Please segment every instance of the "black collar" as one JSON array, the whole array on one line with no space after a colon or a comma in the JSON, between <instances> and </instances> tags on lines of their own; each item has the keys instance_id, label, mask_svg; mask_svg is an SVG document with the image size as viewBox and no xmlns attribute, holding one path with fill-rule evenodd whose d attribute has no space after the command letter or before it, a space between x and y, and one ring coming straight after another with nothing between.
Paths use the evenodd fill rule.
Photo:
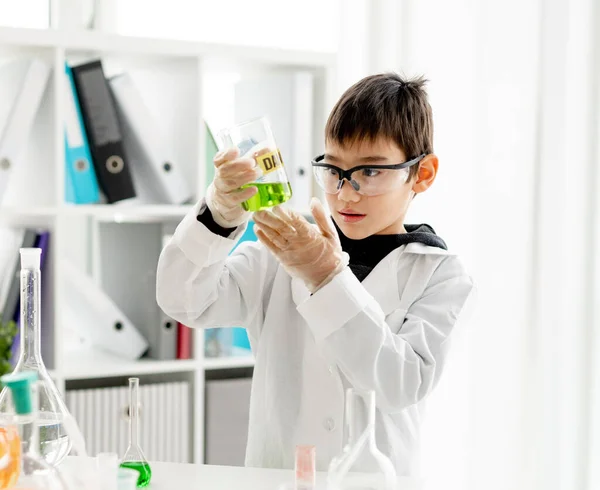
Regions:
<instances>
[{"instance_id":1,"label":"black collar","mask_svg":"<svg viewBox=\"0 0 600 490\"><path fill-rule=\"evenodd\" d=\"M357 278L362 281L381 260L396 248L409 243L418 242L430 246L441 248L447 250L446 244L435 232L432 227L426 224L410 225L405 225L406 233L386 235L372 235L363 239L357 240L351 239L345 236L334 222L341 243L342 249L349 254L350 259L349 264L351 269Z\"/></svg>"}]
</instances>

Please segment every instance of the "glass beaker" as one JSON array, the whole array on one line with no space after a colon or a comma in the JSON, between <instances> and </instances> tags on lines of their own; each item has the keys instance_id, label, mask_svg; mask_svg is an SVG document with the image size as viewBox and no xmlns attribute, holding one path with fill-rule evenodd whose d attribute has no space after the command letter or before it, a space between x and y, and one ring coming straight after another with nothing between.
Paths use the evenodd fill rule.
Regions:
<instances>
[{"instance_id":1,"label":"glass beaker","mask_svg":"<svg viewBox=\"0 0 600 490\"><path fill-rule=\"evenodd\" d=\"M260 118L241 123L219 132L218 136L221 142L221 150L236 147L240 150L240 156L254 159L263 174L255 182L242 186L242 188L253 186L257 187L258 192L248 200L242 203L243 209L253 212L263 210L284 203L292 197L292 189L285 169L283 160L274 138L270 125L266 117Z\"/></svg>"},{"instance_id":2,"label":"glass beaker","mask_svg":"<svg viewBox=\"0 0 600 490\"><path fill-rule=\"evenodd\" d=\"M346 391L346 428L348 436L348 441L341 454L333 459L329 466L327 478L328 490L395 490L397 481L394 467L390 459L377 448L375 440L375 394L372 390L362 391L351 388Z\"/></svg>"},{"instance_id":3,"label":"glass beaker","mask_svg":"<svg viewBox=\"0 0 600 490\"><path fill-rule=\"evenodd\" d=\"M21 248L20 295L21 320L20 335L20 355L12 374L32 371L37 374L38 403L39 451L42 456L49 464L56 466L68 455L71 449L71 439L67 434L64 425L66 419L74 422L58 390L50 377L42 359L41 350L41 327L40 323L41 295L41 273L40 268L41 248ZM6 404L8 390L5 386L0 394L0 414L11 413Z\"/></svg>"},{"instance_id":4,"label":"glass beaker","mask_svg":"<svg viewBox=\"0 0 600 490\"><path fill-rule=\"evenodd\" d=\"M139 477L138 471L128 468L122 467L117 470L117 490L135 490L137 486Z\"/></svg>"},{"instance_id":5,"label":"glass beaker","mask_svg":"<svg viewBox=\"0 0 600 490\"><path fill-rule=\"evenodd\" d=\"M96 455L95 460L95 468L97 476L97 482L95 490L135 490L139 474L137 471L125 468L121 468L118 454L113 452L101 452ZM80 485L72 487L79 489ZM122 475L128 475L123 478Z\"/></svg>"},{"instance_id":6,"label":"glass beaker","mask_svg":"<svg viewBox=\"0 0 600 490\"><path fill-rule=\"evenodd\" d=\"M18 477L15 485L7 487L16 490L68 490L67 484L55 468L45 460L39 451L39 436L40 432L38 408L40 388L42 384L37 379L37 373L33 371L23 371L19 373L3 376L2 381L6 388L6 402L13 412L12 423L17 427L21 446Z\"/></svg>"},{"instance_id":7,"label":"glass beaker","mask_svg":"<svg viewBox=\"0 0 600 490\"><path fill-rule=\"evenodd\" d=\"M21 442L16 425L8 425L6 426L0 426L0 489L4 489L13 487L17 480L20 472L21 448Z\"/></svg>"},{"instance_id":8,"label":"glass beaker","mask_svg":"<svg viewBox=\"0 0 600 490\"><path fill-rule=\"evenodd\" d=\"M117 476L119 468L119 458L117 453L107 452L103 452L96 455L96 464L99 477L101 490L115 490L115 486L117 481ZM137 481L137 472L136 474L136 483Z\"/></svg>"},{"instance_id":9,"label":"glass beaker","mask_svg":"<svg viewBox=\"0 0 600 490\"><path fill-rule=\"evenodd\" d=\"M314 490L315 486L316 468L316 447L313 445L297 445L295 453L295 482L296 490Z\"/></svg>"},{"instance_id":10,"label":"glass beaker","mask_svg":"<svg viewBox=\"0 0 600 490\"><path fill-rule=\"evenodd\" d=\"M139 378L129 378L129 391L130 395L129 412L129 445L121 461L120 467L125 468L129 468L137 471L139 475L137 482L137 487L145 487L150 483L151 477L151 469L149 464L144 455L139 443Z\"/></svg>"}]
</instances>

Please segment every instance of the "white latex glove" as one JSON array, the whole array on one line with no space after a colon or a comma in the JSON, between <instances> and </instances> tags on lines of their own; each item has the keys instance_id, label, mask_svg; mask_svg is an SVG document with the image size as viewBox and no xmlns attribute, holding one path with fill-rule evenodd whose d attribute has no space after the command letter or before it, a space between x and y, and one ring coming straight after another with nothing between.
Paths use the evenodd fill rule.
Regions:
<instances>
[{"instance_id":1,"label":"white latex glove","mask_svg":"<svg viewBox=\"0 0 600 490\"><path fill-rule=\"evenodd\" d=\"M233 228L245 223L251 214L244 210L241 204L258 192L256 187L249 187L241 190L240 186L253 182L262 174L254 159L250 158L239 158L239 152L238 148L233 148L219 153L214 157L215 173L213 181L207 190L206 203L216 223L225 228Z\"/></svg>"},{"instance_id":2,"label":"white latex glove","mask_svg":"<svg viewBox=\"0 0 600 490\"><path fill-rule=\"evenodd\" d=\"M329 282L337 274L348 265L349 258L347 253L342 251L338 235L332 223L319 200L314 197L311 203L311 211L315 219L316 226L312 225L303 217L294 212L278 206L269 211L261 211L254 214L255 231L258 238L273 254L291 276L301 278L312 294Z\"/></svg>"}]
</instances>

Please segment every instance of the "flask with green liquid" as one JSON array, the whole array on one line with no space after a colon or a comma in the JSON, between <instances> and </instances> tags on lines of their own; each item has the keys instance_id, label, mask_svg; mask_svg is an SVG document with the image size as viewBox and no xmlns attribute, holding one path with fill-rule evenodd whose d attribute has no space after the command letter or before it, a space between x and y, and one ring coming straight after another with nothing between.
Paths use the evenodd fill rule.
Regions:
<instances>
[{"instance_id":1,"label":"flask with green liquid","mask_svg":"<svg viewBox=\"0 0 600 490\"><path fill-rule=\"evenodd\" d=\"M149 485L151 478L151 469L149 464L144 455L139 443L139 378L129 378L129 391L130 395L129 412L129 445L121 462L120 466L124 468L128 468L136 470L139 474L137 485L138 489Z\"/></svg>"},{"instance_id":2,"label":"flask with green liquid","mask_svg":"<svg viewBox=\"0 0 600 490\"><path fill-rule=\"evenodd\" d=\"M293 194L280 151L275 141L269 122L266 116L238 124L228 129L223 130L219 133L222 149L235 147L239 148L241 157L249 157L254 159L262 174L256 181L243 186L244 188L252 186L257 187L258 191L254 196L242 204L245 210L255 212L279 205L289 200Z\"/></svg>"}]
</instances>

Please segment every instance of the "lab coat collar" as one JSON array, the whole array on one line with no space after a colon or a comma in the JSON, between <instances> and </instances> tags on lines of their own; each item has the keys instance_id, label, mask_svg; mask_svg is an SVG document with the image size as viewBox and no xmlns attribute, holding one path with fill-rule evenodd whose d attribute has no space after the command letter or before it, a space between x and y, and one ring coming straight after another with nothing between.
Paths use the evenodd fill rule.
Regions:
<instances>
[{"instance_id":1,"label":"lab coat collar","mask_svg":"<svg viewBox=\"0 0 600 490\"><path fill-rule=\"evenodd\" d=\"M423 254L440 255L455 255L447 250L437 247L429 246L419 242L413 242L406 245L404 249L405 253Z\"/></svg>"},{"instance_id":2,"label":"lab coat collar","mask_svg":"<svg viewBox=\"0 0 600 490\"><path fill-rule=\"evenodd\" d=\"M379 262L362 282L365 288L378 303L382 309L386 316L400 307L400 299L398 279L394 280L388 277L389 271L398 271L398 261L403 253L420 254L447 255L454 255L446 250L436 247L428 246L418 242L414 242L398 248L391 252ZM292 298L297 306L305 301L310 296L310 292L301 279L293 278L291 283L292 293Z\"/></svg>"}]
</instances>

